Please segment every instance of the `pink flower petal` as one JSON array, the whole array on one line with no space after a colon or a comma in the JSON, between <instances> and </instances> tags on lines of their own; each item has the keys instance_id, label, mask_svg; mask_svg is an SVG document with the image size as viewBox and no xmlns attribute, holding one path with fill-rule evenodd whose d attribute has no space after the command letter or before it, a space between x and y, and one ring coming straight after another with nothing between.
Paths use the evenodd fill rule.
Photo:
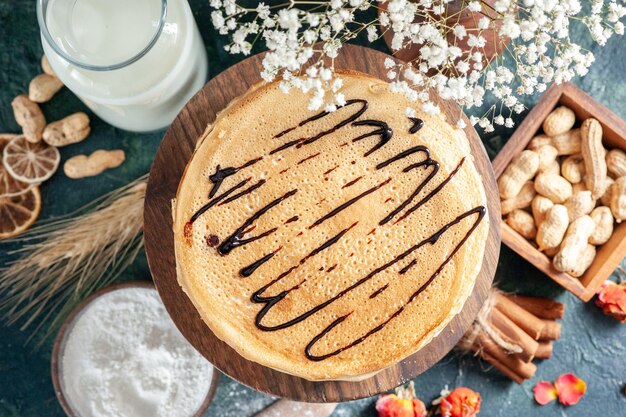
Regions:
<instances>
[{"instance_id":1,"label":"pink flower petal","mask_svg":"<svg viewBox=\"0 0 626 417\"><path fill-rule=\"evenodd\" d=\"M537 383L533 389L534 397L536 402L541 405L545 405L549 403L557 398L557 391L555 387L550 382L546 381L541 381Z\"/></svg>"},{"instance_id":2,"label":"pink flower petal","mask_svg":"<svg viewBox=\"0 0 626 417\"><path fill-rule=\"evenodd\" d=\"M480 409L481 399L480 394L466 387L459 387L454 390L443 399L440 405L440 414L445 417L474 417L479 413Z\"/></svg>"},{"instance_id":3,"label":"pink flower petal","mask_svg":"<svg viewBox=\"0 0 626 417\"><path fill-rule=\"evenodd\" d=\"M425 404L420 400L419 399L415 399L411 401L413 402L414 417L425 417L427 416L427 412Z\"/></svg>"},{"instance_id":4,"label":"pink flower petal","mask_svg":"<svg viewBox=\"0 0 626 417\"><path fill-rule=\"evenodd\" d=\"M560 402L564 405L573 405L578 403L578 402L586 392L586 383L575 375L570 373L561 375L554 384L558 394L559 403Z\"/></svg>"},{"instance_id":5,"label":"pink flower petal","mask_svg":"<svg viewBox=\"0 0 626 417\"><path fill-rule=\"evenodd\" d=\"M399 398L394 394L387 394L379 397L376 403L376 409L378 412L379 417L414 417L413 401Z\"/></svg>"},{"instance_id":6,"label":"pink flower petal","mask_svg":"<svg viewBox=\"0 0 626 417\"><path fill-rule=\"evenodd\" d=\"M626 324L626 282L621 284L617 284L607 279L600 288L596 301L596 305L602 308L604 313L612 316L621 322Z\"/></svg>"}]
</instances>

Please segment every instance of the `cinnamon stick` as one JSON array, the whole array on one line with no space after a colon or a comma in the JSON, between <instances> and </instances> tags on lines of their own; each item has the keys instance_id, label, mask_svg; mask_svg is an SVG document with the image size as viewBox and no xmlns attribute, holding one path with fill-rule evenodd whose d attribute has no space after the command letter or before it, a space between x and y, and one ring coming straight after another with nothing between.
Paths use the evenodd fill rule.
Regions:
<instances>
[{"instance_id":1,"label":"cinnamon stick","mask_svg":"<svg viewBox=\"0 0 626 417\"><path fill-rule=\"evenodd\" d=\"M496 308L492 310L491 317L492 324L495 330L498 331L505 341L520 346L523 352L517 354L525 362L529 362L533 359L538 347L538 342L531 337L522 329Z\"/></svg>"},{"instance_id":2,"label":"cinnamon stick","mask_svg":"<svg viewBox=\"0 0 626 417\"><path fill-rule=\"evenodd\" d=\"M522 329L530 336L537 341L544 331L545 321L539 318L500 293L496 293L496 308Z\"/></svg>"},{"instance_id":3,"label":"cinnamon stick","mask_svg":"<svg viewBox=\"0 0 626 417\"><path fill-rule=\"evenodd\" d=\"M553 341L546 341L544 342L540 342L538 346L538 348L535 355L535 358L540 359L548 359L552 356L553 348Z\"/></svg>"},{"instance_id":4,"label":"cinnamon stick","mask_svg":"<svg viewBox=\"0 0 626 417\"><path fill-rule=\"evenodd\" d=\"M517 354L510 354L506 352L499 346L487 335L481 332L476 338L474 343L474 347L480 349L479 355L481 355L485 352L492 356L505 366L512 372L519 376L523 379L527 379L533 376L536 371L536 365L531 362L524 362Z\"/></svg>"},{"instance_id":5,"label":"cinnamon stick","mask_svg":"<svg viewBox=\"0 0 626 417\"><path fill-rule=\"evenodd\" d=\"M510 379L517 383L521 385L524 381L523 377L522 377L504 365L494 357L484 351L481 355L481 357L493 366L499 370L506 376Z\"/></svg>"},{"instance_id":6,"label":"cinnamon stick","mask_svg":"<svg viewBox=\"0 0 626 417\"><path fill-rule=\"evenodd\" d=\"M544 327L542 330L540 337L541 340L555 340L559 338L561 334L561 324L554 321L547 320L543 320L544 322Z\"/></svg>"},{"instance_id":7,"label":"cinnamon stick","mask_svg":"<svg viewBox=\"0 0 626 417\"><path fill-rule=\"evenodd\" d=\"M543 319L552 320L561 319L564 317L565 305L550 299L538 297L531 297L519 295L507 295L506 297L518 305L531 313L537 317Z\"/></svg>"}]
</instances>

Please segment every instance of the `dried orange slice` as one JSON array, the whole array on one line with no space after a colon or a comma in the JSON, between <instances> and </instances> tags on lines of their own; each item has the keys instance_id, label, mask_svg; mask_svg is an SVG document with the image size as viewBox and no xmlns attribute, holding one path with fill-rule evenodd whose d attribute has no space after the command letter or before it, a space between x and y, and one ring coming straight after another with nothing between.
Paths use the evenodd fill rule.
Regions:
<instances>
[{"instance_id":1,"label":"dried orange slice","mask_svg":"<svg viewBox=\"0 0 626 417\"><path fill-rule=\"evenodd\" d=\"M20 135L14 134L0 134L0 158L3 153L3 151L6 145L13 139L19 136Z\"/></svg>"},{"instance_id":2,"label":"dried orange slice","mask_svg":"<svg viewBox=\"0 0 626 417\"><path fill-rule=\"evenodd\" d=\"M3 153L3 163L5 168L14 179L30 184L38 184L50 178L58 168L60 161L60 155L56 147L51 146L42 141L35 143L31 143L23 136L14 137L4 148Z\"/></svg>"},{"instance_id":3,"label":"dried orange slice","mask_svg":"<svg viewBox=\"0 0 626 417\"><path fill-rule=\"evenodd\" d=\"M27 230L36 220L41 210L41 198L38 186L34 186L27 191L18 195L10 197L0 197L0 239L12 237L20 234Z\"/></svg>"},{"instance_id":4,"label":"dried orange slice","mask_svg":"<svg viewBox=\"0 0 626 417\"><path fill-rule=\"evenodd\" d=\"M21 194L31 188L33 185L15 180L6 170L2 164L0 164L0 197L9 197ZM5 134L0 134L0 156L2 155L4 147L9 143L11 139L19 135Z\"/></svg>"},{"instance_id":5,"label":"dried orange slice","mask_svg":"<svg viewBox=\"0 0 626 417\"><path fill-rule=\"evenodd\" d=\"M14 179L0 163L0 197L11 197L16 196L23 193L27 191L35 185L22 182Z\"/></svg>"}]
</instances>

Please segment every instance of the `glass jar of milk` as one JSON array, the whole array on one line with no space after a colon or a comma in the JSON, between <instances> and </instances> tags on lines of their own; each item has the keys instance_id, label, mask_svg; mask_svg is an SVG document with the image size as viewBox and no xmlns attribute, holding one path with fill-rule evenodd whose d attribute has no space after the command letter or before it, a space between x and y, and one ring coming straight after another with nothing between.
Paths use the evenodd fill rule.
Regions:
<instances>
[{"instance_id":1,"label":"glass jar of milk","mask_svg":"<svg viewBox=\"0 0 626 417\"><path fill-rule=\"evenodd\" d=\"M187 0L38 0L37 10L44 51L52 68L69 89L106 122L123 129L141 132L157 130L168 126L185 104L205 83L207 76L207 55Z\"/></svg>"}]
</instances>

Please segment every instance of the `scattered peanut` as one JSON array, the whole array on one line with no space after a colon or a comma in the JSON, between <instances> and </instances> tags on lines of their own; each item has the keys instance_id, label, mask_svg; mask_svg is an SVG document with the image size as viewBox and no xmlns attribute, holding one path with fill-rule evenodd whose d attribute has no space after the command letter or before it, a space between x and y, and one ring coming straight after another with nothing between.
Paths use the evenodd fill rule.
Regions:
<instances>
[{"instance_id":1,"label":"scattered peanut","mask_svg":"<svg viewBox=\"0 0 626 417\"><path fill-rule=\"evenodd\" d=\"M552 139L546 135L542 134L540 134L531 139L527 147L527 149L535 151L543 146L548 145L552 145Z\"/></svg>"},{"instance_id":2,"label":"scattered peanut","mask_svg":"<svg viewBox=\"0 0 626 417\"><path fill-rule=\"evenodd\" d=\"M568 271L569 274L575 277L581 277L584 273L591 265L596 255L596 250L595 246L591 244L587 244L587 245L576 265L572 270Z\"/></svg>"},{"instance_id":3,"label":"scattered peanut","mask_svg":"<svg viewBox=\"0 0 626 417\"><path fill-rule=\"evenodd\" d=\"M589 239L589 243L596 245L600 245L606 243L613 233L613 226L614 220L610 208L603 206L595 208L589 216L593 219L596 226L594 231Z\"/></svg>"},{"instance_id":4,"label":"scattered peanut","mask_svg":"<svg viewBox=\"0 0 626 417\"><path fill-rule=\"evenodd\" d=\"M32 79L29 85L29 99L34 102L43 103L48 101L63 87L63 83L55 76L43 73Z\"/></svg>"},{"instance_id":5,"label":"scattered peanut","mask_svg":"<svg viewBox=\"0 0 626 417\"><path fill-rule=\"evenodd\" d=\"M539 225L536 237L536 241L541 251L558 247L561 243L569 224L568 212L566 207L560 204L556 204L548 210L544 221Z\"/></svg>"},{"instance_id":6,"label":"scattered peanut","mask_svg":"<svg viewBox=\"0 0 626 417\"><path fill-rule=\"evenodd\" d=\"M516 209L509 214L506 219L506 223L514 230L527 239L531 239L535 238L537 230L534 221L533 217L527 212L523 210Z\"/></svg>"},{"instance_id":7,"label":"scattered peanut","mask_svg":"<svg viewBox=\"0 0 626 417\"><path fill-rule=\"evenodd\" d=\"M85 113L77 112L58 121L53 122L47 125L43 133L43 140L50 145L60 147L79 142L86 138L90 134L89 118Z\"/></svg>"},{"instance_id":8,"label":"scattered peanut","mask_svg":"<svg viewBox=\"0 0 626 417\"><path fill-rule=\"evenodd\" d=\"M552 137L569 131L574 125L576 120L576 116L572 110L564 106L560 106L553 110L546 118L543 123L543 130L545 134Z\"/></svg>"},{"instance_id":9,"label":"scattered peanut","mask_svg":"<svg viewBox=\"0 0 626 417\"><path fill-rule=\"evenodd\" d=\"M125 154L123 150L114 150L110 151L102 150L97 150L88 156L84 155L79 155L71 158L64 163L64 171L67 176L74 179L97 175L107 169L114 168L122 164L125 159Z\"/></svg>"},{"instance_id":10,"label":"scattered peanut","mask_svg":"<svg viewBox=\"0 0 626 417\"><path fill-rule=\"evenodd\" d=\"M501 198L506 199L511 198L517 195L527 181L533 178L537 171L539 166L539 157L534 151L525 150L518 155L508 166L498 180L498 185L500 192Z\"/></svg>"},{"instance_id":11,"label":"scattered peanut","mask_svg":"<svg viewBox=\"0 0 626 417\"><path fill-rule=\"evenodd\" d=\"M549 257L552 258L559 252L560 248L559 246L552 248L548 248L544 250L543 251L544 254Z\"/></svg>"},{"instance_id":12,"label":"scattered peanut","mask_svg":"<svg viewBox=\"0 0 626 417\"><path fill-rule=\"evenodd\" d=\"M618 149L614 149L609 151L606 155L606 161L608 172L617 178L626 175L626 153L623 151Z\"/></svg>"},{"instance_id":13,"label":"scattered peanut","mask_svg":"<svg viewBox=\"0 0 626 417\"><path fill-rule=\"evenodd\" d=\"M536 194L533 183L532 181L527 181L517 195L509 199L503 200L501 202L501 214L505 215L511 212L516 209L522 209L526 208L530 206L532 201Z\"/></svg>"},{"instance_id":14,"label":"scattered peanut","mask_svg":"<svg viewBox=\"0 0 626 417\"><path fill-rule=\"evenodd\" d=\"M580 192L584 191L588 191L584 182L580 182L572 185L573 195Z\"/></svg>"},{"instance_id":15,"label":"scattered peanut","mask_svg":"<svg viewBox=\"0 0 626 417\"><path fill-rule=\"evenodd\" d=\"M41 67L44 73L56 77L56 74L50 65L46 55L45 54L42 56L41 63Z\"/></svg>"},{"instance_id":16,"label":"scattered peanut","mask_svg":"<svg viewBox=\"0 0 626 417\"><path fill-rule=\"evenodd\" d=\"M23 133L27 140L34 143L41 141L43 131L46 124L45 118L38 105L30 100L25 95L21 95L12 100L12 105L16 122L22 127Z\"/></svg>"},{"instance_id":17,"label":"scattered peanut","mask_svg":"<svg viewBox=\"0 0 626 417\"><path fill-rule=\"evenodd\" d=\"M610 202L612 189L612 185L615 181L612 178L608 177L606 178L605 191L603 195L602 195L600 199L600 203L604 206L610 207Z\"/></svg>"},{"instance_id":18,"label":"scattered peanut","mask_svg":"<svg viewBox=\"0 0 626 417\"><path fill-rule=\"evenodd\" d=\"M585 182L587 187L592 193L594 200L599 198L605 193L605 181L607 177L607 166L605 158L606 151L602 143L602 127L598 121L590 118L584 121L581 126L581 151L585 167Z\"/></svg>"},{"instance_id":19,"label":"scattered peanut","mask_svg":"<svg viewBox=\"0 0 626 417\"><path fill-rule=\"evenodd\" d=\"M545 197L538 195L536 195L532 201L531 206L532 211L535 222L538 227L545 219L547 211L555 204L551 200Z\"/></svg>"},{"instance_id":20,"label":"scattered peanut","mask_svg":"<svg viewBox=\"0 0 626 417\"><path fill-rule=\"evenodd\" d=\"M615 220L619 223L626 218L626 176L618 178L611 186L610 205L611 211Z\"/></svg>"},{"instance_id":21,"label":"scattered peanut","mask_svg":"<svg viewBox=\"0 0 626 417\"><path fill-rule=\"evenodd\" d=\"M535 179L535 189L537 193L546 197L558 204L564 203L569 198L572 196L572 185L564 178L558 175L540 173Z\"/></svg>"},{"instance_id":22,"label":"scattered peanut","mask_svg":"<svg viewBox=\"0 0 626 417\"><path fill-rule=\"evenodd\" d=\"M553 264L556 269L562 272L570 272L577 269L577 266L584 252L587 247L589 238L592 234L595 228L595 224L590 216L586 215L573 221L568 228L564 238L562 242L560 250L553 259Z\"/></svg>"},{"instance_id":23,"label":"scattered peanut","mask_svg":"<svg viewBox=\"0 0 626 417\"><path fill-rule=\"evenodd\" d=\"M560 170L561 168L558 161L556 160L555 160L544 169L540 171L541 173L548 174L560 175Z\"/></svg>"},{"instance_id":24,"label":"scattered peanut","mask_svg":"<svg viewBox=\"0 0 626 417\"><path fill-rule=\"evenodd\" d=\"M593 199L590 191L582 191L571 196L564 204L568 210L568 215L570 222L590 213L594 209L595 205L595 200Z\"/></svg>"},{"instance_id":25,"label":"scattered peanut","mask_svg":"<svg viewBox=\"0 0 626 417\"><path fill-rule=\"evenodd\" d=\"M603 145L603 132L600 123L592 118L583 121L580 128L572 129L577 120L572 110L562 106L555 109L544 121L544 134L537 135L530 140L526 149L519 154L504 171L497 183L500 189L502 214L506 223L519 234L529 240L534 240L539 250L552 260L554 268L575 277L581 277L593 262L597 252L596 245L603 245L609 241L615 229L614 223L626 219L626 151L619 149L606 150Z\"/></svg>"},{"instance_id":26,"label":"scattered peanut","mask_svg":"<svg viewBox=\"0 0 626 417\"><path fill-rule=\"evenodd\" d=\"M557 149L559 156L577 154L581 152L581 142L580 129L572 129L572 130L557 136L551 138L551 145Z\"/></svg>"},{"instance_id":27,"label":"scattered peanut","mask_svg":"<svg viewBox=\"0 0 626 417\"><path fill-rule=\"evenodd\" d=\"M557 156L557 149L550 145L544 145L535 151L539 157L539 171L543 171L547 168L551 166L554 161L555 163Z\"/></svg>"},{"instance_id":28,"label":"scattered peanut","mask_svg":"<svg viewBox=\"0 0 626 417\"><path fill-rule=\"evenodd\" d=\"M583 160L582 155L578 154L576 155L572 155L568 157L562 162L561 169L561 175L568 180L571 184L577 184L581 182L585 173L584 161Z\"/></svg>"}]
</instances>

